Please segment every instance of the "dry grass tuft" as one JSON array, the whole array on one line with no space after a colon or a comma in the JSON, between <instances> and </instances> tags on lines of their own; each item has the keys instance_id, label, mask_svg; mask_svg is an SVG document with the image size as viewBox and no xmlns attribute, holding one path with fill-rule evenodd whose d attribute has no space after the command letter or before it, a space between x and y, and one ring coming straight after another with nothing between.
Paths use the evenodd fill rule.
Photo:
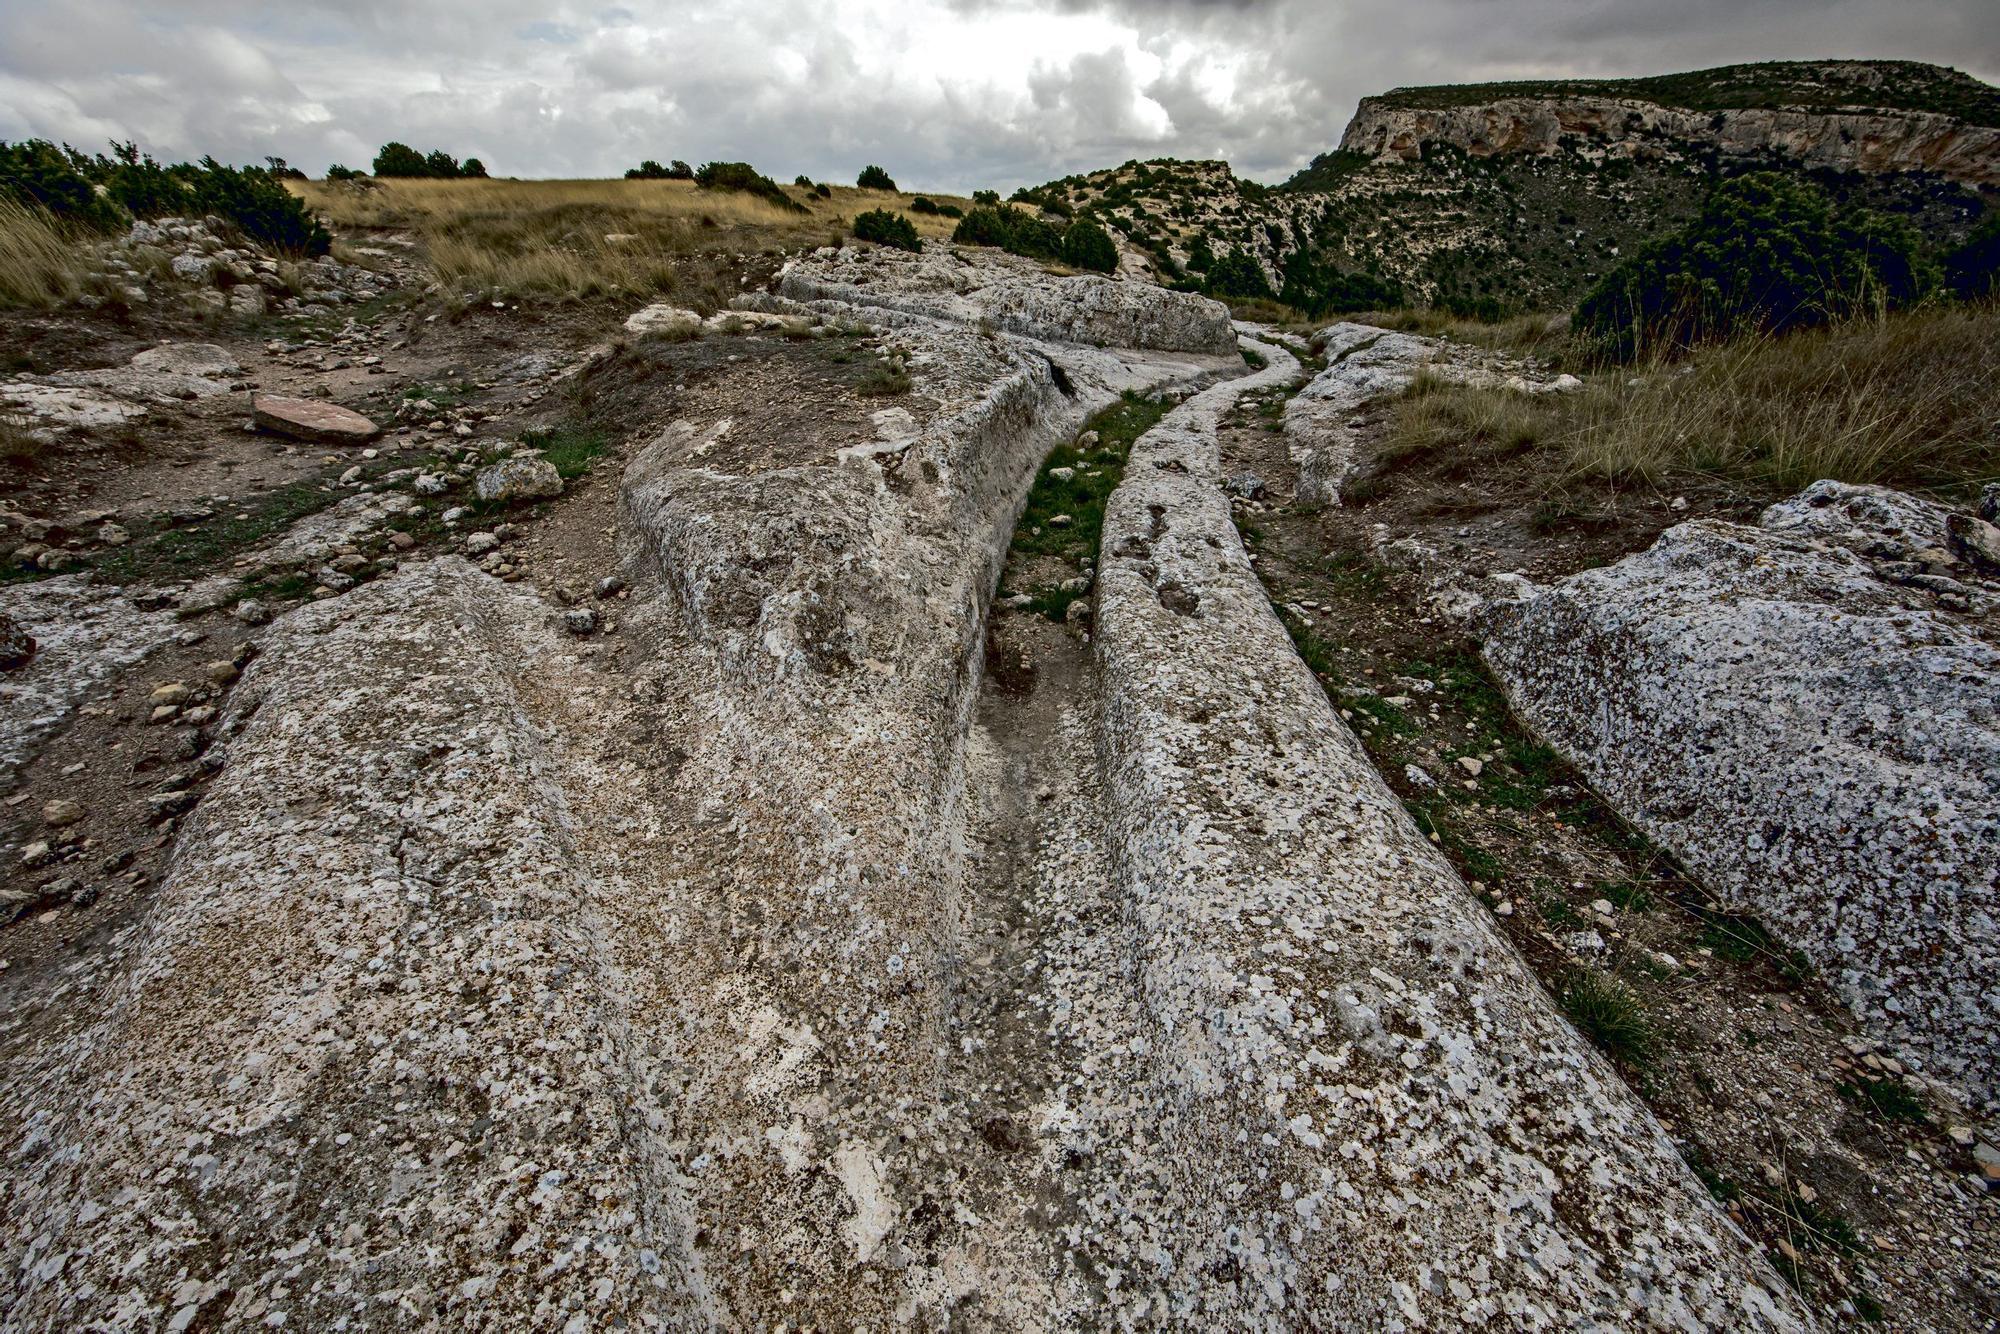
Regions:
<instances>
[{"instance_id":1,"label":"dry grass tuft","mask_svg":"<svg viewBox=\"0 0 2000 1334\"><path fill-rule=\"evenodd\" d=\"M785 189L806 211L793 213L752 195L666 180L412 180L292 183L294 190L338 228L407 228L416 232L440 281L449 291L663 297L702 311L715 309L738 291L734 255L788 252L840 239L854 213L870 207L898 208L924 236L948 236L954 220L908 212L913 197L836 188L826 201L799 187Z\"/></svg>"},{"instance_id":2,"label":"dry grass tuft","mask_svg":"<svg viewBox=\"0 0 2000 1334\"><path fill-rule=\"evenodd\" d=\"M46 211L24 208L8 199L0 199L0 306L47 307L63 304L77 296L83 288L85 274L78 245Z\"/></svg>"},{"instance_id":3,"label":"dry grass tuft","mask_svg":"<svg viewBox=\"0 0 2000 1334\"><path fill-rule=\"evenodd\" d=\"M1558 451L1569 474L1657 484L1677 473L1717 473L1793 490L1820 478L1955 491L2000 474L2000 307L1989 305L1933 307L1778 337L1759 336L1713 346L1682 362L1613 369L1590 375L1581 394L1531 397L1496 388L1464 388L1422 376L1397 408L1386 446L1391 459L1462 452L1468 462L1535 449Z\"/></svg>"}]
</instances>

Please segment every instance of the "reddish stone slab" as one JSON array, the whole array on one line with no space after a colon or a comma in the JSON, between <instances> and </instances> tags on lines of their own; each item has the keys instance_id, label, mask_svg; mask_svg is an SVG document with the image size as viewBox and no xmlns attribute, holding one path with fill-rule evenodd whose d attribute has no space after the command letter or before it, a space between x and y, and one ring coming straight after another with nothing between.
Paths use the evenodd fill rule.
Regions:
<instances>
[{"instance_id":1,"label":"reddish stone slab","mask_svg":"<svg viewBox=\"0 0 2000 1334\"><path fill-rule=\"evenodd\" d=\"M329 444L358 444L370 441L380 434L380 428L364 415L325 401L273 395L258 394L253 397L253 421L257 427L306 441Z\"/></svg>"}]
</instances>

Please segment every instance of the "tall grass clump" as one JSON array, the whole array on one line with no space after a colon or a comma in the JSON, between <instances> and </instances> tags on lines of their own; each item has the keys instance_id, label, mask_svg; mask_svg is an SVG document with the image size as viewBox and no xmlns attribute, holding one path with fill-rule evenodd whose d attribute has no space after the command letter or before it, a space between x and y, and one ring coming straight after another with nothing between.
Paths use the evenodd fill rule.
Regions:
<instances>
[{"instance_id":1,"label":"tall grass clump","mask_svg":"<svg viewBox=\"0 0 2000 1334\"><path fill-rule=\"evenodd\" d=\"M1655 485L1676 474L1710 473L1792 490L1823 478L1955 492L2000 475L2000 304L1929 304L1917 310L1860 318L1783 335L1753 332L1676 357L1662 351L1642 363L1589 375L1578 394L1532 396L1491 385L1469 386L1422 374L1395 408L1385 443L1385 461L1393 465L1430 457L1473 472L1481 462L1533 450L1547 451L1554 472Z\"/></svg>"},{"instance_id":2,"label":"tall grass clump","mask_svg":"<svg viewBox=\"0 0 2000 1334\"><path fill-rule=\"evenodd\" d=\"M44 209L27 207L0 196L0 305L15 307L49 307L66 303L82 291L84 276L76 244Z\"/></svg>"}]
</instances>

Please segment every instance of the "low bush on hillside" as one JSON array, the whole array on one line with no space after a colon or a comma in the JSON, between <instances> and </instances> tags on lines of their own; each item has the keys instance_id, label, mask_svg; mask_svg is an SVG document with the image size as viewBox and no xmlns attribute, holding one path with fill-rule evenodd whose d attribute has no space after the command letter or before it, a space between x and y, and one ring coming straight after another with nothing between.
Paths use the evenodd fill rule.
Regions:
<instances>
[{"instance_id":1,"label":"low bush on hillside","mask_svg":"<svg viewBox=\"0 0 2000 1334\"><path fill-rule=\"evenodd\" d=\"M964 217L964 210L956 205L947 203L941 204L927 197L919 195L913 198L910 208L912 212L928 216L942 216L956 219Z\"/></svg>"},{"instance_id":2,"label":"low bush on hillside","mask_svg":"<svg viewBox=\"0 0 2000 1334\"><path fill-rule=\"evenodd\" d=\"M1204 289L1210 295L1224 298L1269 299L1274 297L1268 278L1255 256L1245 249L1236 249L1213 260L1207 271Z\"/></svg>"},{"instance_id":3,"label":"low bush on hillside","mask_svg":"<svg viewBox=\"0 0 2000 1334\"><path fill-rule=\"evenodd\" d=\"M673 160L670 165L662 166L658 161L649 159L642 161L638 168L629 169L624 173L625 179L668 180L693 180L695 171L685 161Z\"/></svg>"},{"instance_id":4,"label":"low bush on hillside","mask_svg":"<svg viewBox=\"0 0 2000 1334\"><path fill-rule=\"evenodd\" d=\"M2000 295L2000 211L1988 216L1974 228L1965 241L1945 256L1943 262L1944 281L1953 294L1965 301Z\"/></svg>"},{"instance_id":5,"label":"low bush on hillside","mask_svg":"<svg viewBox=\"0 0 2000 1334\"><path fill-rule=\"evenodd\" d=\"M702 165L692 176L700 188L737 191L757 196L785 210L805 212L804 206L791 199L775 181L755 170L750 164L741 162L710 162Z\"/></svg>"},{"instance_id":6,"label":"low bush on hillside","mask_svg":"<svg viewBox=\"0 0 2000 1334\"><path fill-rule=\"evenodd\" d=\"M1101 227L1089 220L1081 220L1071 224L1063 233L1061 251L1063 262L1077 269L1106 273L1115 272L1118 266L1118 251L1109 234Z\"/></svg>"},{"instance_id":7,"label":"low bush on hillside","mask_svg":"<svg viewBox=\"0 0 2000 1334\"><path fill-rule=\"evenodd\" d=\"M216 214L261 246L297 255L321 255L331 247L331 237L317 217L266 168L226 166L207 156L198 164L161 165L129 143L114 143L112 155L86 155L74 149L37 140L14 144L0 143L0 196L22 206L44 210L64 225L100 232L119 230L135 218Z\"/></svg>"},{"instance_id":8,"label":"low bush on hillside","mask_svg":"<svg viewBox=\"0 0 2000 1334\"><path fill-rule=\"evenodd\" d=\"M337 163L329 166L326 172L325 179L329 181L349 181L364 178L367 174Z\"/></svg>"},{"instance_id":9,"label":"low bush on hillside","mask_svg":"<svg viewBox=\"0 0 2000 1334\"><path fill-rule=\"evenodd\" d=\"M872 164L865 167L857 176L857 189L895 192L897 188L895 182L883 168Z\"/></svg>"},{"instance_id":10,"label":"low bush on hillside","mask_svg":"<svg viewBox=\"0 0 2000 1334\"><path fill-rule=\"evenodd\" d=\"M914 226L906 216L883 209L875 209L857 215L853 225L853 234L856 239L914 252L921 248Z\"/></svg>"},{"instance_id":11,"label":"low bush on hillside","mask_svg":"<svg viewBox=\"0 0 2000 1334\"><path fill-rule=\"evenodd\" d=\"M1322 261L1314 252L1301 250L1294 253L1284 267L1284 280L1279 296L1280 301L1312 318L1371 310L1392 309L1404 304L1405 294L1398 283L1367 273L1341 270Z\"/></svg>"},{"instance_id":12,"label":"low bush on hillside","mask_svg":"<svg viewBox=\"0 0 2000 1334\"><path fill-rule=\"evenodd\" d=\"M382 178L415 178L448 179L463 177L483 178L488 174L483 164L478 158L469 158L463 163L444 150L435 149L425 155L400 142L392 141L382 147L373 161L373 175Z\"/></svg>"},{"instance_id":13,"label":"low bush on hillside","mask_svg":"<svg viewBox=\"0 0 2000 1334\"><path fill-rule=\"evenodd\" d=\"M1678 349L1743 333L1777 333L1912 304L1934 286L1935 271L1923 257L1918 235L1908 224L1864 212L1842 213L1818 187L1773 173L1752 173L1722 183L1709 195L1696 218L1678 231L1641 247L1598 282L1576 310L1575 326L1610 355L1626 359L1655 348Z\"/></svg>"}]
</instances>

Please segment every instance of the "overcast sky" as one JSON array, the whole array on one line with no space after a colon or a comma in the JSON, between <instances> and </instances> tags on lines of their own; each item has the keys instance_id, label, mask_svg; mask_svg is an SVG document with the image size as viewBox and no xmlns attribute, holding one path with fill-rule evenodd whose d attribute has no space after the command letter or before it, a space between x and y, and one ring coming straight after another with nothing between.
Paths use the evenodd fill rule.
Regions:
<instances>
[{"instance_id":1,"label":"overcast sky","mask_svg":"<svg viewBox=\"0 0 2000 1334\"><path fill-rule=\"evenodd\" d=\"M41 136L99 149L109 138L134 139L159 157L254 162L275 153L317 175L331 161L364 168L386 138L482 158L496 175L614 175L643 157L748 160L770 174L850 181L865 162L886 165L906 188L1012 187L1140 156L1225 157L1249 177L1275 181L1336 142L1359 97L1402 84L1526 77L1648 74L1754 59L1889 57L1936 61L2000 82L2000 0L1048 0L946 0L930 5L872 0L275 0L0 0L0 139Z\"/></svg>"}]
</instances>

